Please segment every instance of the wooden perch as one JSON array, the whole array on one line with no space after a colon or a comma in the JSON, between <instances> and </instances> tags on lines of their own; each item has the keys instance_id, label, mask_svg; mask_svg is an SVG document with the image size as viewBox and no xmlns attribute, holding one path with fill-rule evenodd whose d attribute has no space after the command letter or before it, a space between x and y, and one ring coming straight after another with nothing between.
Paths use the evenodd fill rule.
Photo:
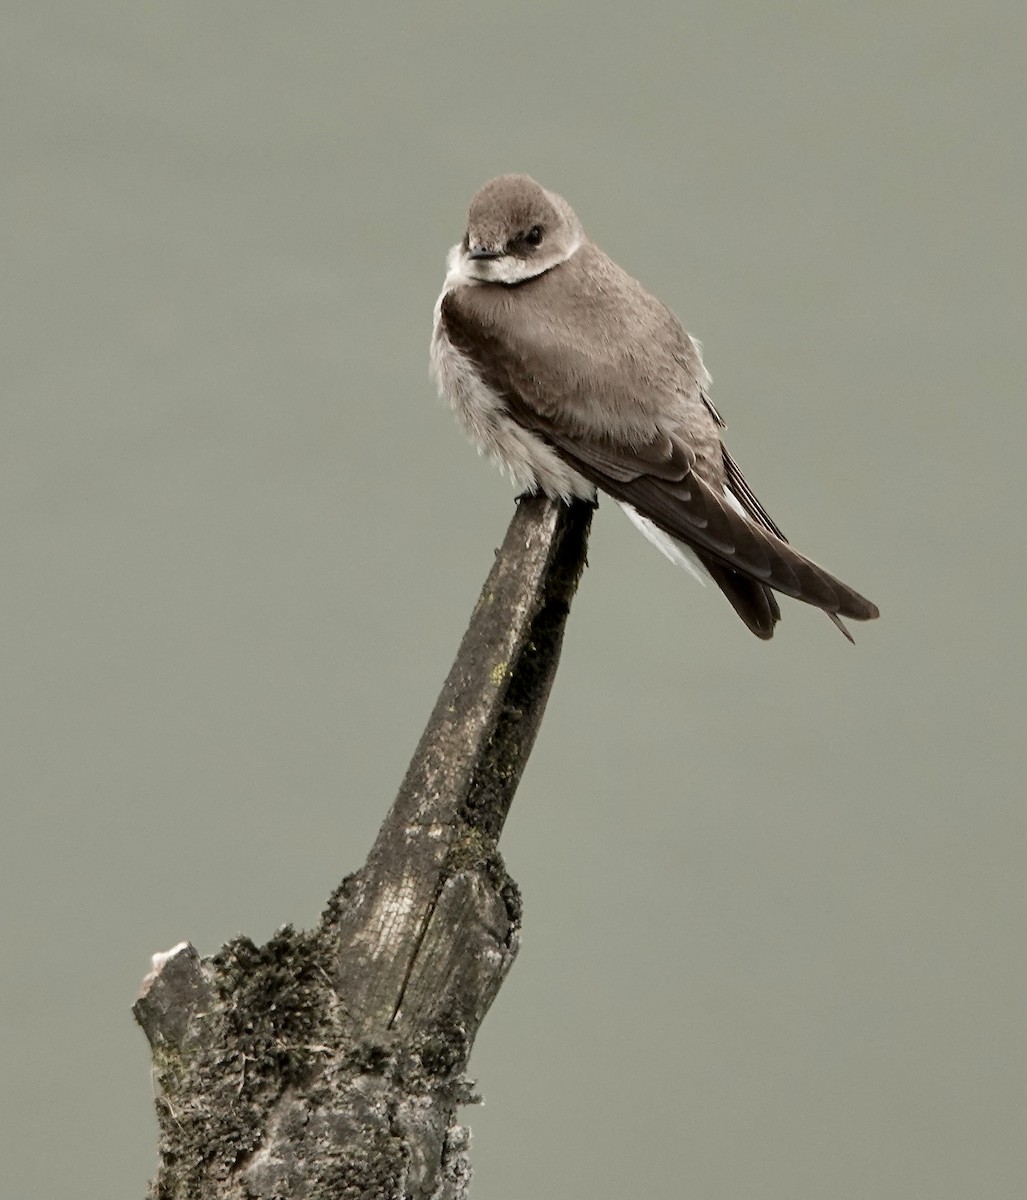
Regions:
<instances>
[{"instance_id":1,"label":"wooden perch","mask_svg":"<svg viewBox=\"0 0 1027 1200\"><path fill-rule=\"evenodd\" d=\"M461 1200L469 1180L468 1131L456 1122L457 1108L474 1100L465 1070L475 1035L517 952L521 900L497 850L497 841L536 735L558 664L564 626L584 562L592 507L521 498L425 732L364 867L341 883L313 932L281 928L264 947L239 937L205 960L187 942L156 958L133 1010L152 1047L160 1136L160 1167L149 1194L157 1200L349 1200Z\"/></svg>"}]
</instances>

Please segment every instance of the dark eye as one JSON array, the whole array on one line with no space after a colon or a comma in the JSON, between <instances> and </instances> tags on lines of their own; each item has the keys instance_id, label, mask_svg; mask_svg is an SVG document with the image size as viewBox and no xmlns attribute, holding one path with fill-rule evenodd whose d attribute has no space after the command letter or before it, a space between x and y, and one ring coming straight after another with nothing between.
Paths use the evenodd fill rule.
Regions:
<instances>
[{"instance_id":1,"label":"dark eye","mask_svg":"<svg viewBox=\"0 0 1027 1200\"><path fill-rule=\"evenodd\" d=\"M524 236L525 242L529 245L536 247L541 243L543 236L543 231L541 226L536 225L529 230Z\"/></svg>"}]
</instances>

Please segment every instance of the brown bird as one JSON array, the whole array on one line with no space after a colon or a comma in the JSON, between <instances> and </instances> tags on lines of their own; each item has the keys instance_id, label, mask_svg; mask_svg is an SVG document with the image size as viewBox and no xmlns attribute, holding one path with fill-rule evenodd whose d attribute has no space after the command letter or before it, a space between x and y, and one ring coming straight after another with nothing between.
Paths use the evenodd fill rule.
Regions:
<instances>
[{"instance_id":1,"label":"brown bird","mask_svg":"<svg viewBox=\"0 0 1027 1200\"><path fill-rule=\"evenodd\" d=\"M487 182L471 200L466 237L448 253L448 273L436 307L431 353L433 375L479 450L497 461L521 491L542 491L554 499L594 499L597 487L618 501L634 524L673 561L716 583L753 634L769 640L780 617L775 590L822 609L851 641L840 616L864 621L880 615L874 604L792 548L746 482L720 438L724 423L709 397L710 379L698 345L666 307L590 240L567 202L524 175L504 175Z\"/></svg>"}]
</instances>

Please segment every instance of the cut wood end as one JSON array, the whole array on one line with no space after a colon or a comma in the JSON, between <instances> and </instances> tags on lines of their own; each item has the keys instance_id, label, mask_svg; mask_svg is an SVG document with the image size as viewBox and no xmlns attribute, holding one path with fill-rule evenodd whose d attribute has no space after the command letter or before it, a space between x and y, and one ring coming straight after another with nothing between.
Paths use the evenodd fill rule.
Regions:
<instances>
[{"instance_id":1,"label":"cut wood end","mask_svg":"<svg viewBox=\"0 0 1027 1200\"><path fill-rule=\"evenodd\" d=\"M180 1050L203 1033L202 1022L197 1024L197 1018L208 1011L215 1002L215 996L195 946L186 941L152 957L152 969L142 982L139 994L133 1006L134 1015L153 1047L176 1047Z\"/></svg>"},{"instance_id":2,"label":"cut wood end","mask_svg":"<svg viewBox=\"0 0 1027 1200\"><path fill-rule=\"evenodd\" d=\"M144 978L141 984L137 999L143 999L160 976L167 964L180 955L185 954L198 960L199 954L189 941L183 940L165 952L157 952L151 956L151 970Z\"/></svg>"}]
</instances>

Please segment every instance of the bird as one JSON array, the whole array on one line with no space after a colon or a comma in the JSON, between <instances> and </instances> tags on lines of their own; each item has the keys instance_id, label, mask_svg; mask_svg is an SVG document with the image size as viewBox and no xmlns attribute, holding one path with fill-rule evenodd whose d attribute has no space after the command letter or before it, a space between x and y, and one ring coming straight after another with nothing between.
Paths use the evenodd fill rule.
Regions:
<instances>
[{"instance_id":1,"label":"bird","mask_svg":"<svg viewBox=\"0 0 1027 1200\"><path fill-rule=\"evenodd\" d=\"M721 438L726 424L710 398L711 381L699 345L668 308L591 241L569 203L525 174L505 174L487 181L471 199L465 235L449 252L444 284L435 307L430 350L431 374L474 444L501 467L521 493L543 492L554 501L597 500L597 490L617 501L634 525L672 561L718 587L746 626L760 639L769 640L781 615L777 592L823 610L851 643L852 636L840 618L865 621L879 616L878 606L793 548L752 490Z\"/></svg>"}]
</instances>

